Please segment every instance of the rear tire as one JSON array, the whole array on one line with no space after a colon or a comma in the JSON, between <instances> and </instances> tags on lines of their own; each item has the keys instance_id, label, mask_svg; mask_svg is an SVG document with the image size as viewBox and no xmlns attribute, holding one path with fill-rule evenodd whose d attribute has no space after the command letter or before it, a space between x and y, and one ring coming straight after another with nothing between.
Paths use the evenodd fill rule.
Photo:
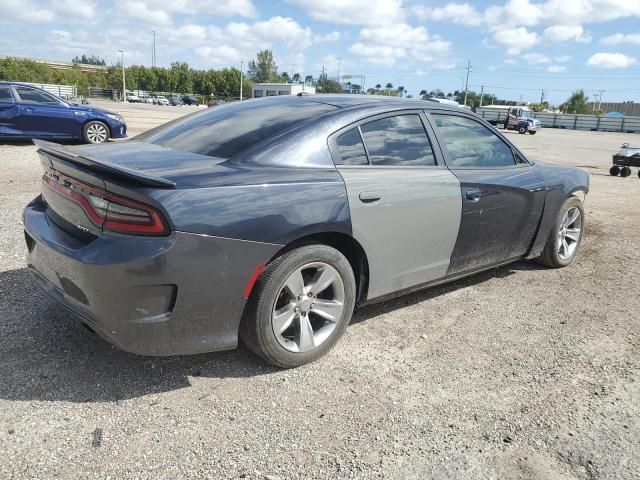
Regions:
<instances>
[{"instance_id":1,"label":"rear tire","mask_svg":"<svg viewBox=\"0 0 640 480\"><path fill-rule=\"evenodd\" d=\"M109 127L104 123L100 121L89 121L83 128L83 142L91 144L98 144L106 142L109 139L110 135Z\"/></svg>"},{"instance_id":2,"label":"rear tire","mask_svg":"<svg viewBox=\"0 0 640 480\"><path fill-rule=\"evenodd\" d=\"M536 131L529 131L530 136L531 135L535 135Z\"/></svg>"},{"instance_id":3,"label":"rear tire","mask_svg":"<svg viewBox=\"0 0 640 480\"><path fill-rule=\"evenodd\" d=\"M620 176L623 177L628 177L630 174L631 176L631 170L630 168L625 166L620 171Z\"/></svg>"},{"instance_id":4,"label":"rear tire","mask_svg":"<svg viewBox=\"0 0 640 480\"><path fill-rule=\"evenodd\" d=\"M550 268L559 268L567 266L572 263L580 246L584 230L584 211L582 202L579 198L571 196L567 199L560 208L546 244L541 254L536 260L539 263Z\"/></svg>"},{"instance_id":5,"label":"rear tire","mask_svg":"<svg viewBox=\"0 0 640 480\"><path fill-rule=\"evenodd\" d=\"M249 349L269 363L281 368L294 368L316 360L329 351L342 335L349 324L355 304L356 286L353 272L347 259L336 249L320 244L302 246L287 252L273 260L264 270L254 288L246 306L240 329L240 336Z\"/></svg>"}]
</instances>

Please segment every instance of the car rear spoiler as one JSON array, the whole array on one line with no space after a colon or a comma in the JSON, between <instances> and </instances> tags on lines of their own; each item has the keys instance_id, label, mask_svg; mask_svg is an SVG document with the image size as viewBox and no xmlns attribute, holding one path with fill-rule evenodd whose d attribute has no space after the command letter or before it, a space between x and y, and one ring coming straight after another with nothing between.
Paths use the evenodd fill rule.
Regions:
<instances>
[{"instance_id":1,"label":"car rear spoiler","mask_svg":"<svg viewBox=\"0 0 640 480\"><path fill-rule=\"evenodd\" d=\"M72 163L84 166L92 170L106 173L132 181L143 185L164 188L175 188L177 183L162 177L136 170L103 162L97 158L75 152L64 146L59 144L42 140L34 139L33 143L42 151Z\"/></svg>"}]
</instances>

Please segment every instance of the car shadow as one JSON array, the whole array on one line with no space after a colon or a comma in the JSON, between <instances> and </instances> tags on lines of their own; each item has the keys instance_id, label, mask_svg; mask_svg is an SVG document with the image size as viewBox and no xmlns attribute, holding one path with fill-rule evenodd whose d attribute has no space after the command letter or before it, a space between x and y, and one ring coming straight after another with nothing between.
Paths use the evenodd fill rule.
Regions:
<instances>
[{"instance_id":1,"label":"car shadow","mask_svg":"<svg viewBox=\"0 0 640 480\"><path fill-rule=\"evenodd\" d=\"M7 138L5 139L0 139L0 145L17 146L34 146L33 139L29 138ZM64 145L79 145L83 143L80 140L74 139L57 139L45 139L48 141Z\"/></svg>"},{"instance_id":2,"label":"car shadow","mask_svg":"<svg viewBox=\"0 0 640 480\"><path fill-rule=\"evenodd\" d=\"M190 387L190 377L231 378L249 377L273 373L279 371L254 355L243 345L232 351L174 357L147 357L130 354L116 348L88 329L37 287L27 268L0 272L0 347L0 399L14 400L63 401L80 403L118 401ZM385 313L497 277L507 277L519 270L542 268L531 262L518 262L507 266L494 269L444 285L417 292L392 300L360 308L355 313L352 324L362 322Z\"/></svg>"},{"instance_id":3,"label":"car shadow","mask_svg":"<svg viewBox=\"0 0 640 480\"><path fill-rule=\"evenodd\" d=\"M523 260L503 266L494 268L451 282L421 290L392 299L378 303L366 305L357 309L350 324L353 325L392 311L426 301L444 294L479 284L484 282L493 278L505 278L514 274L518 271L527 270L544 270L544 267L532 261L525 261Z\"/></svg>"},{"instance_id":4,"label":"car shadow","mask_svg":"<svg viewBox=\"0 0 640 480\"><path fill-rule=\"evenodd\" d=\"M261 375L278 371L256 357L243 346L233 351L175 357L147 357L130 354L116 348L88 329L37 287L27 268L0 272L0 379L0 399L23 400L89 402L117 401L189 387L190 377L235 378Z\"/></svg>"}]
</instances>

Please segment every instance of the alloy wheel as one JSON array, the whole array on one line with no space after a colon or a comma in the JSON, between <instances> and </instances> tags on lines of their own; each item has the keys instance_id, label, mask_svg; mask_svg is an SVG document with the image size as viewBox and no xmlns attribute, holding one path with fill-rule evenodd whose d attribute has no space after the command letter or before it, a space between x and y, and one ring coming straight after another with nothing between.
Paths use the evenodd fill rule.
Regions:
<instances>
[{"instance_id":1,"label":"alloy wheel","mask_svg":"<svg viewBox=\"0 0 640 480\"><path fill-rule=\"evenodd\" d=\"M558 233L558 255L562 260L566 260L572 257L575 253L581 238L582 228L582 218L580 210L576 207L569 208L562 219Z\"/></svg>"},{"instance_id":2,"label":"alloy wheel","mask_svg":"<svg viewBox=\"0 0 640 480\"><path fill-rule=\"evenodd\" d=\"M94 123L89 125L86 132L87 137L91 143L102 143L106 141L108 137L108 133L107 129L103 124L99 123Z\"/></svg>"},{"instance_id":3,"label":"alloy wheel","mask_svg":"<svg viewBox=\"0 0 640 480\"><path fill-rule=\"evenodd\" d=\"M289 351L302 353L312 350L328 339L338 324L344 311L345 289L343 281L338 271L329 264L322 262L313 262L299 268L290 275L281 287L272 310L272 327L276 338L282 347Z\"/></svg>"}]
</instances>

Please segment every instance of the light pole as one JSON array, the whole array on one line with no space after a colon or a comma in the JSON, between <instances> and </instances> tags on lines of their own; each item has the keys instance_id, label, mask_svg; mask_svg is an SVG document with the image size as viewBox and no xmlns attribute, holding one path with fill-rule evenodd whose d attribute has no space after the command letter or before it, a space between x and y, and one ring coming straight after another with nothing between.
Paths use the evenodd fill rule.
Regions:
<instances>
[{"instance_id":1,"label":"light pole","mask_svg":"<svg viewBox=\"0 0 640 480\"><path fill-rule=\"evenodd\" d=\"M244 100L243 99L243 61L241 61L240 72L240 101Z\"/></svg>"},{"instance_id":2,"label":"light pole","mask_svg":"<svg viewBox=\"0 0 640 480\"><path fill-rule=\"evenodd\" d=\"M152 67L155 67L156 65L156 30L152 31L153 35L153 39L152 58Z\"/></svg>"},{"instance_id":3,"label":"light pole","mask_svg":"<svg viewBox=\"0 0 640 480\"><path fill-rule=\"evenodd\" d=\"M121 54L122 77L122 88L123 102L126 102L126 88L125 77L124 56L124 51L122 50L118 50Z\"/></svg>"}]
</instances>

